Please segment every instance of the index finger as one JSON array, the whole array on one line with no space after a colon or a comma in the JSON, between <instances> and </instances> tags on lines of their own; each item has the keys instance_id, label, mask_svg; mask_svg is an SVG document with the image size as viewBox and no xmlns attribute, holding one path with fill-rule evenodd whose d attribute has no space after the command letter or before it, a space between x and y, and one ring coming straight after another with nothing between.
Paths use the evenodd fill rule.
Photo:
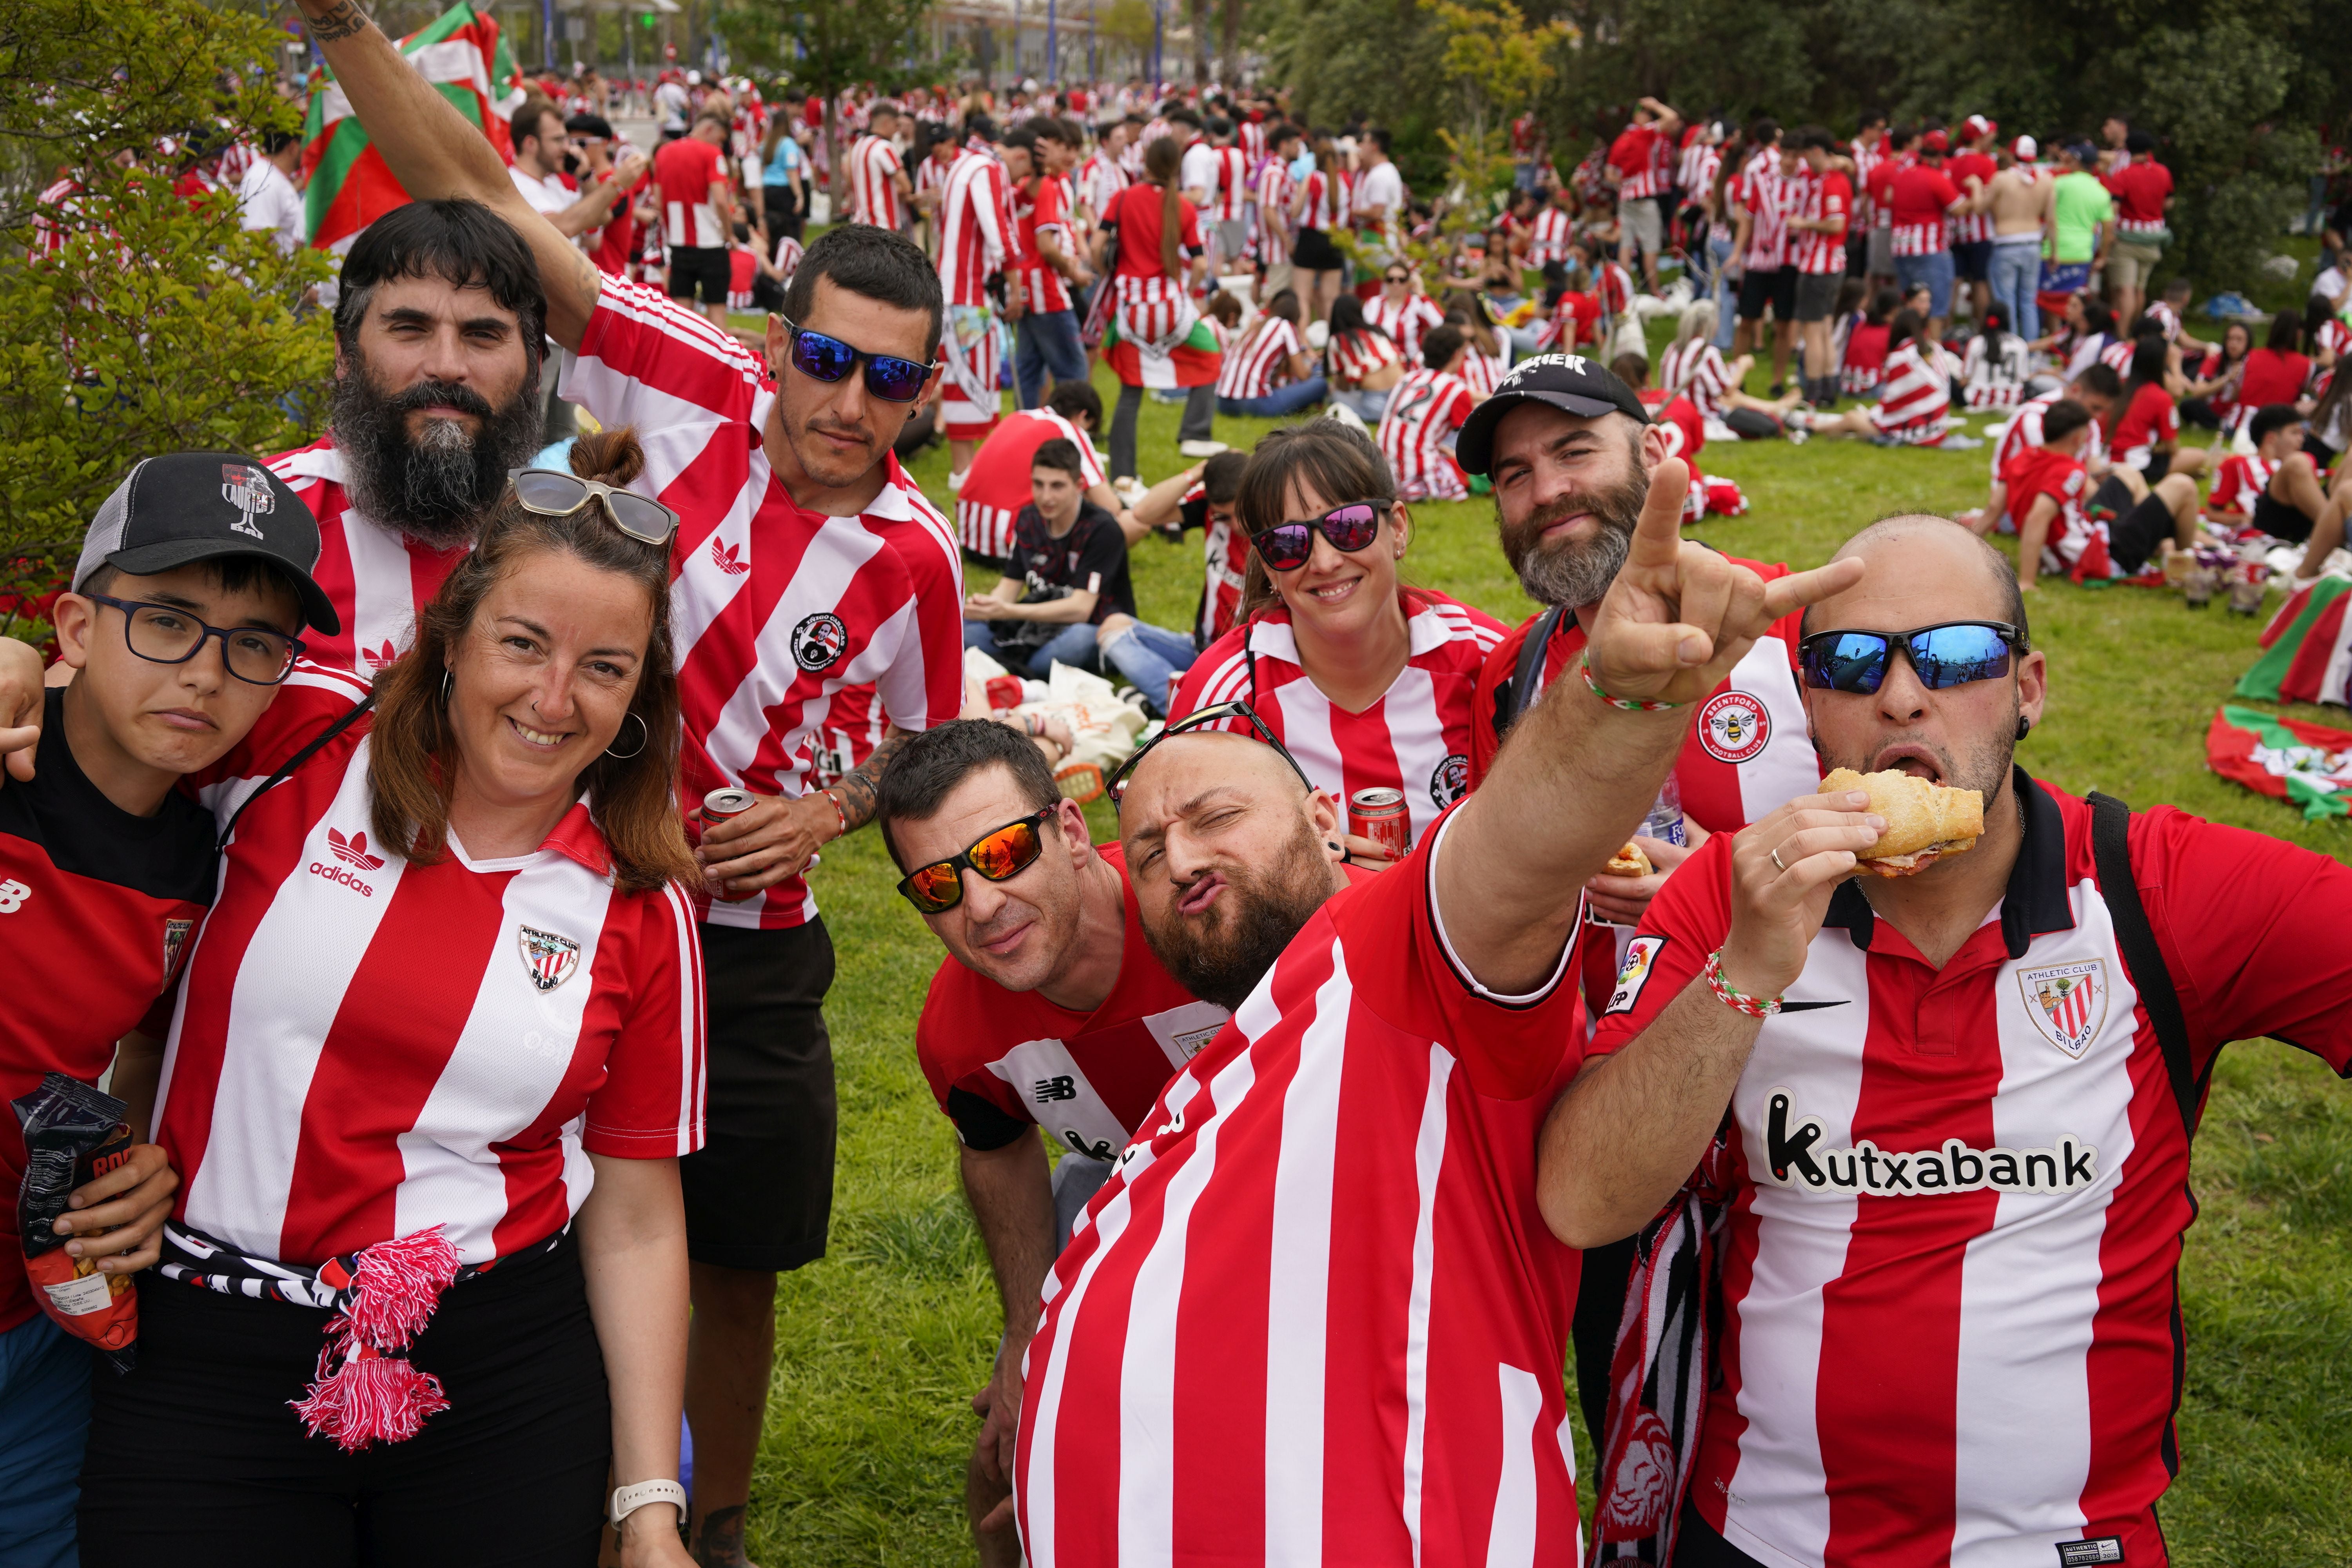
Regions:
<instances>
[{"instance_id":1,"label":"index finger","mask_svg":"<svg viewBox=\"0 0 2352 1568\"><path fill-rule=\"evenodd\" d=\"M1688 466L1676 457L1662 460L1649 476L1649 489L1631 541L1628 560L1631 565L1664 570L1673 568L1679 556L1681 542L1679 524L1689 485Z\"/></svg>"},{"instance_id":2,"label":"index finger","mask_svg":"<svg viewBox=\"0 0 2352 1568\"><path fill-rule=\"evenodd\" d=\"M30 782L34 775L34 764L40 731L37 725L0 727L0 752L5 755L7 774L22 782Z\"/></svg>"},{"instance_id":3,"label":"index finger","mask_svg":"<svg viewBox=\"0 0 2352 1568\"><path fill-rule=\"evenodd\" d=\"M1776 620L1796 609L1817 603L1856 585L1864 574L1864 564L1858 557L1848 557L1807 571L1790 574L1766 583L1764 602L1768 616Z\"/></svg>"}]
</instances>

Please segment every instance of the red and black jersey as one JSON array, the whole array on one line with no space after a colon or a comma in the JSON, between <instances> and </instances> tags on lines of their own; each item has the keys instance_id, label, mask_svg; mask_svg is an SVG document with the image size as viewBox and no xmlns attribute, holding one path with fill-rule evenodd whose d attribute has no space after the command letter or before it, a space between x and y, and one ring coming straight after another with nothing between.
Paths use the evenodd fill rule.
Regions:
<instances>
[{"instance_id":1,"label":"red and black jersey","mask_svg":"<svg viewBox=\"0 0 2352 1568\"><path fill-rule=\"evenodd\" d=\"M214 893L216 854L211 814L175 791L152 816L138 816L117 806L82 773L65 738L63 688L47 692L46 717L31 783L10 781L0 791L0 935L16 983L0 1012L0 1100L28 1093L52 1070L93 1085L111 1064L117 1041L154 1010ZM15 1116L0 1117L0 1333L31 1319L36 1310L15 1235L16 1193L24 1174L25 1149Z\"/></svg>"}]
</instances>

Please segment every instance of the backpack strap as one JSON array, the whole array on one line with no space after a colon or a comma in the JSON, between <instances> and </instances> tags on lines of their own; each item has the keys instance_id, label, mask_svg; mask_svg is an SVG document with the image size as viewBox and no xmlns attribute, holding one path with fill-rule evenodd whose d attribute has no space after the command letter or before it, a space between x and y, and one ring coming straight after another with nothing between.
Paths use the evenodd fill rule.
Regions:
<instances>
[{"instance_id":1,"label":"backpack strap","mask_svg":"<svg viewBox=\"0 0 2352 1568\"><path fill-rule=\"evenodd\" d=\"M224 852L237 822L247 809L263 795L283 781L373 708L376 694L373 689L368 694L282 763L250 795L241 803L219 833L216 844L216 853Z\"/></svg>"},{"instance_id":2,"label":"backpack strap","mask_svg":"<svg viewBox=\"0 0 2352 1568\"><path fill-rule=\"evenodd\" d=\"M1541 671L1549 643L1566 613L1566 606L1555 605L1545 611L1529 629L1523 642L1512 678L1496 689L1495 720L1497 741L1506 734L1528 704Z\"/></svg>"},{"instance_id":3,"label":"backpack strap","mask_svg":"<svg viewBox=\"0 0 2352 1568\"><path fill-rule=\"evenodd\" d=\"M2127 835L2131 811L2124 802L2095 791L2087 798L2092 810L2092 842L2100 890L2114 921L2117 943L2163 1053L2173 1092L2187 1132L2193 1137L2197 1125L2200 1089L2193 1068L2189 1036L2179 1000L2144 906L2130 863Z\"/></svg>"}]
</instances>

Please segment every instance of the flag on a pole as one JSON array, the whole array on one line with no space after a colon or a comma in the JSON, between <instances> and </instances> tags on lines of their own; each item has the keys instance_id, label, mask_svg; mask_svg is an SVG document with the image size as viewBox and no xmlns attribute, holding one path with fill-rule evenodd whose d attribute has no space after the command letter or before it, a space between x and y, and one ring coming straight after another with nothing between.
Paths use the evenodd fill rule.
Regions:
<instances>
[{"instance_id":1,"label":"flag on a pole","mask_svg":"<svg viewBox=\"0 0 2352 1568\"><path fill-rule=\"evenodd\" d=\"M341 255L366 225L412 199L388 169L332 77L322 69L311 73L303 165L310 177L304 202L310 245ZM425 79L487 137L508 163L512 160L509 118L525 98L524 80L491 13L467 0L459 0L431 25L400 41L398 47Z\"/></svg>"},{"instance_id":2,"label":"flag on a pole","mask_svg":"<svg viewBox=\"0 0 2352 1568\"><path fill-rule=\"evenodd\" d=\"M2217 713L2208 735L2209 765L2218 773L2253 791L2297 805L2309 821L2352 816L2352 731L2305 723L2238 705L2225 705Z\"/></svg>"},{"instance_id":3,"label":"flag on a pole","mask_svg":"<svg viewBox=\"0 0 2352 1568\"><path fill-rule=\"evenodd\" d=\"M2347 687L2352 687L2352 624L2347 624L2347 611L2352 609L2352 579L2325 574L2294 591L2260 637L2265 651L2234 687L2235 696L2277 701L2321 702L2347 706Z\"/></svg>"}]
</instances>

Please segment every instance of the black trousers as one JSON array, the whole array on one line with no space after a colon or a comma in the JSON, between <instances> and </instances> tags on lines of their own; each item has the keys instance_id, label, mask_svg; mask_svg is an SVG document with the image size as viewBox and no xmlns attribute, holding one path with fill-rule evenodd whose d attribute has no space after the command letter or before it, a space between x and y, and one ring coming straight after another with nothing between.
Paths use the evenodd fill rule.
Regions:
<instances>
[{"instance_id":1,"label":"black trousers","mask_svg":"<svg viewBox=\"0 0 2352 1568\"><path fill-rule=\"evenodd\" d=\"M706 1143L679 1162L690 1258L698 1263L756 1271L786 1272L824 1256L834 1178L837 1115L834 1065L821 1005L835 974L834 950L822 919L782 930L754 930L705 923L700 928L708 1002Z\"/></svg>"},{"instance_id":2,"label":"black trousers","mask_svg":"<svg viewBox=\"0 0 2352 1568\"><path fill-rule=\"evenodd\" d=\"M576 1242L568 1238L552 1252L516 1257L489 1272L450 1287L411 1352L415 1366L438 1377L451 1407L426 1419L415 1437L348 1455L330 1438L310 1436L288 1402L301 1397L314 1375L329 1314L317 1309L220 1294L150 1273L140 1276L139 1363L130 1374L98 1372L78 1524L84 1568L296 1563L313 1568L407 1563L440 1568L592 1567L597 1556L611 1448L610 1406L603 1359L588 1310Z\"/></svg>"}]
</instances>

